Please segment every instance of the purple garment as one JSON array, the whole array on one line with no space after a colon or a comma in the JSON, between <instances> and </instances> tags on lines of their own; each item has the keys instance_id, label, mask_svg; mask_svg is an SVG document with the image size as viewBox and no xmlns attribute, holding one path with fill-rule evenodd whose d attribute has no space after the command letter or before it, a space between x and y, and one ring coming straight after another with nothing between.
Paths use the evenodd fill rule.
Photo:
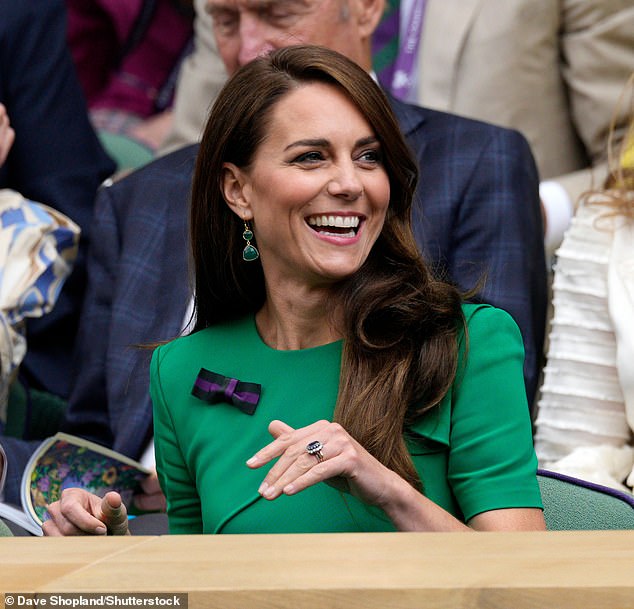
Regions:
<instances>
[{"instance_id":1,"label":"purple garment","mask_svg":"<svg viewBox=\"0 0 634 609\"><path fill-rule=\"evenodd\" d=\"M164 109L171 103L171 94L165 96L164 87L173 85L171 78L178 67L188 47L193 34L193 16L178 10L172 0L155 0L155 8L146 26L142 28L138 25L142 11L146 8L147 0L66 0L68 11L68 40L81 83L87 98L90 109L107 109L120 110L145 118ZM137 36L139 40L131 44L132 37Z\"/></svg>"}]
</instances>

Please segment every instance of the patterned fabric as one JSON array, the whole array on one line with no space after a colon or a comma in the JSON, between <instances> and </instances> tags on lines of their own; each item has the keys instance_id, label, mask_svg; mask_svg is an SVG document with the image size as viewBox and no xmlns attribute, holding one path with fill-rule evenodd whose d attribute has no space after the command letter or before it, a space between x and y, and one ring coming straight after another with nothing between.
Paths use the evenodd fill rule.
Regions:
<instances>
[{"instance_id":1,"label":"patterned fabric","mask_svg":"<svg viewBox=\"0 0 634 609\"><path fill-rule=\"evenodd\" d=\"M201 368L190 394L210 404L226 403L234 405L246 414L253 415L260 399L261 385L256 383L242 382L235 378L227 377L205 369Z\"/></svg>"},{"instance_id":2,"label":"patterned fabric","mask_svg":"<svg viewBox=\"0 0 634 609\"><path fill-rule=\"evenodd\" d=\"M40 317L52 309L57 299L63 283L70 272L77 253L80 229L65 216L53 209L26 199L14 190L0 190L0 433L6 420L7 391L10 381L26 352L26 340L23 334L25 318Z\"/></svg>"}]
</instances>

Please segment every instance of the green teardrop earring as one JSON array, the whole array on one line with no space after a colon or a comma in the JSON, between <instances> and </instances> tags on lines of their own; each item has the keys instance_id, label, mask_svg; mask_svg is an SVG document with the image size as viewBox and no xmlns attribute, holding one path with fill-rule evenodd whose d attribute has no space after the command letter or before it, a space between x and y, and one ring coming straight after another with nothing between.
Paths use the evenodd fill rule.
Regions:
<instances>
[{"instance_id":1,"label":"green teardrop earring","mask_svg":"<svg viewBox=\"0 0 634 609\"><path fill-rule=\"evenodd\" d=\"M246 243L242 253L243 260L249 262L257 260L259 257L259 253L256 247L250 244L250 242L253 237L253 233L250 229L246 220L244 222L244 230L242 236Z\"/></svg>"}]
</instances>

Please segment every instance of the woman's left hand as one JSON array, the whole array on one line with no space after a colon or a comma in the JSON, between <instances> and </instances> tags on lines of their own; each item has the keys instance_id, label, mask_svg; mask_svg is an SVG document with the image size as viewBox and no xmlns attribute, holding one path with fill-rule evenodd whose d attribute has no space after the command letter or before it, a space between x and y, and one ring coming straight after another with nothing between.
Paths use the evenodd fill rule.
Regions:
<instances>
[{"instance_id":1,"label":"woman's left hand","mask_svg":"<svg viewBox=\"0 0 634 609\"><path fill-rule=\"evenodd\" d=\"M403 479L387 468L371 455L338 424L323 420L296 430L279 420L273 420L269 426L269 431L275 440L256 453L246 464L252 468L258 468L279 457L264 479L258 491L265 499L273 500L282 494L293 495L319 482L326 482L338 489L350 493L369 505L383 506L389 500L390 492L397 483L407 484ZM321 459L307 451L307 446L313 442L321 443Z\"/></svg>"},{"instance_id":2,"label":"woman's left hand","mask_svg":"<svg viewBox=\"0 0 634 609\"><path fill-rule=\"evenodd\" d=\"M296 430L279 420L270 422L269 431L275 440L263 448L247 461L248 466L255 469L264 465L274 459L279 458L264 479L259 489L260 494L271 501L283 494L292 495L319 482L324 482L340 490L351 493L365 503L381 508L393 522L398 531L467 531L472 528L478 530L541 530L545 528L541 510L534 508L515 508L490 510L476 515L470 522L469 527L416 490L400 476L386 467L371 455L338 424L325 421L320 421ZM321 443L321 459L307 451L308 445L315 442Z\"/></svg>"}]
</instances>

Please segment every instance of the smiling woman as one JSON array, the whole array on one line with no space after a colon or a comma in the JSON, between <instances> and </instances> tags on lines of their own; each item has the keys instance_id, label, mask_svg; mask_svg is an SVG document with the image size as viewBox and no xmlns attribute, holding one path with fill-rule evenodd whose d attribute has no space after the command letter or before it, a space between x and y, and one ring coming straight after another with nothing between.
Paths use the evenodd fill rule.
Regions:
<instances>
[{"instance_id":1,"label":"smiling woman","mask_svg":"<svg viewBox=\"0 0 634 609\"><path fill-rule=\"evenodd\" d=\"M266 137L255 151L248 166L241 168L230 162L223 163L223 192L225 200L241 220L253 222L265 277L269 285L275 285L278 292L304 294L307 299L315 287L321 292L325 281L336 281L350 276L361 267L382 230L390 196L389 180L381 159L381 147L371 127L347 96L331 84L306 81L290 91L270 110L270 119ZM301 348L301 343L286 348Z\"/></svg>"},{"instance_id":2,"label":"smiling woman","mask_svg":"<svg viewBox=\"0 0 634 609\"><path fill-rule=\"evenodd\" d=\"M519 331L508 314L485 305L467 305L455 288L435 278L417 251L409 216L418 171L383 93L364 70L340 54L316 46L280 49L247 65L230 79L214 105L203 136L192 189L190 220L196 300L194 332L155 349L151 367L157 470L167 499L170 530L177 533L258 533L410 530L463 530L540 529L544 527L522 372L523 352ZM245 241L259 250L259 257L244 257Z\"/></svg>"}]
</instances>

